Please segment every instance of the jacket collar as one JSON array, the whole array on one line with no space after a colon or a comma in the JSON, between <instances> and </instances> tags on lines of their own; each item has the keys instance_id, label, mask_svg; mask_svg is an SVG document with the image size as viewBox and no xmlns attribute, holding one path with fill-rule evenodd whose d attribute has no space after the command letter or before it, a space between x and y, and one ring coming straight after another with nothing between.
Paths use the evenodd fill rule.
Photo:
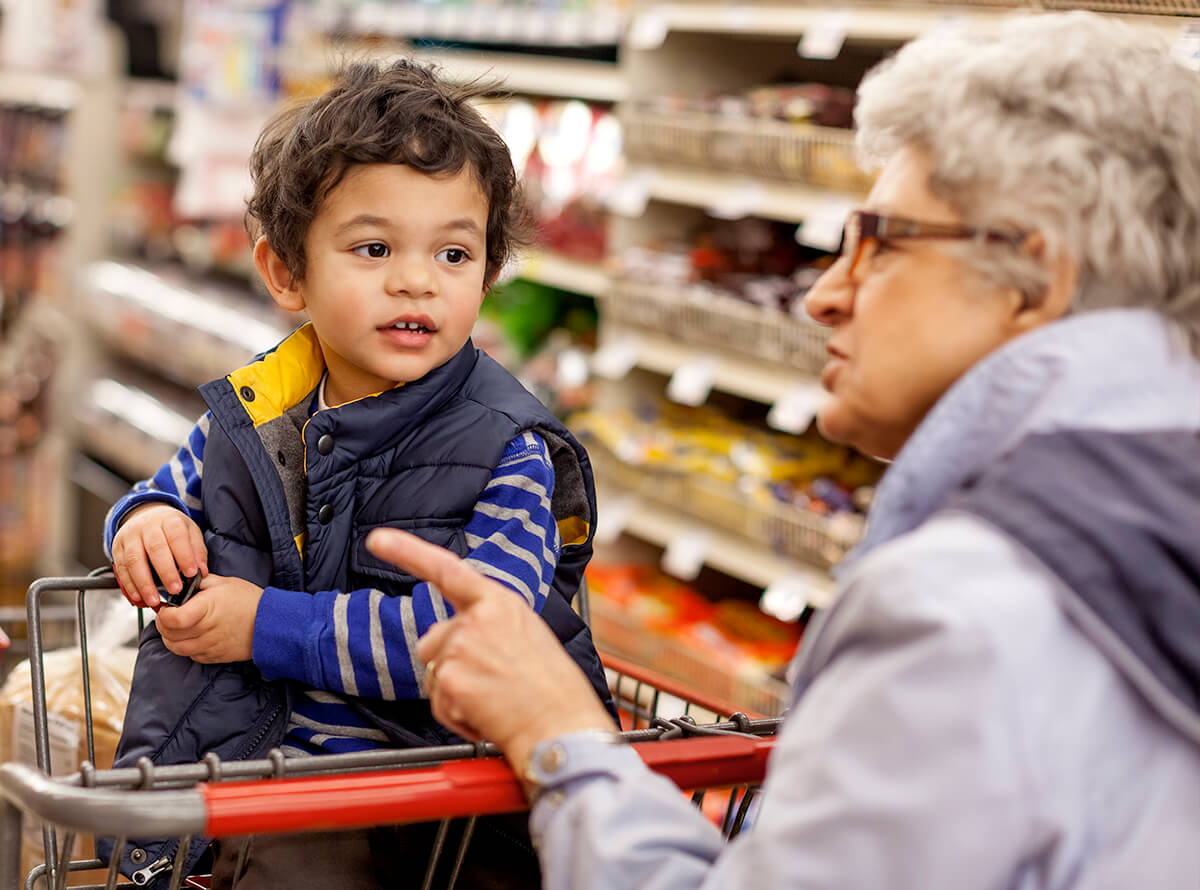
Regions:
<instances>
[{"instance_id":1,"label":"jacket collar","mask_svg":"<svg viewBox=\"0 0 1200 890\"><path fill-rule=\"evenodd\" d=\"M1069 429L1103 429L1120 433L1159 429L1200 430L1200 366L1176 327L1154 311L1122 309L1092 312L1056 321L1009 343L982 359L943 395L899 453L879 485L863 541L834 570L840 576L867 553L922 524L968 481L1011 451L1030 433Z\"/></svg>"},{"instance_id":2,"label":"jacket collar","mask_svg":"<svg viewBox=\"0 0 1200 890\"><path fill-rule=\"evenodd\" d=\"M325 364L318 340L311 323L305 323L271 350L226 377L254 427L259 427L281 416L312 396L325 372ZM467 379L477 360L477 351L469 339L455 356L416 381L322 412L345 422L364 415L370 422L377 422L376 410L386 406L390 410L399 409L417 421L436 411Z\"/></svg>"}]
</instances>

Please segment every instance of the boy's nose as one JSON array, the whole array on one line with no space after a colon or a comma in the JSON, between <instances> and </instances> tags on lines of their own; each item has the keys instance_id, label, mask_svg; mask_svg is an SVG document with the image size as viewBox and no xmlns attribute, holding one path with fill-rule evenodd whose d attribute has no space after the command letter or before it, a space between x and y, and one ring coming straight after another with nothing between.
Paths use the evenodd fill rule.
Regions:
<instances>
[{"instance_id":1,"label":"boy's nose","mask_svg":"<svg viewBox=\"0 0 1200 890\"><path fill-rule=\"evenodd\" d=\"M432 259L410 256L396 255L388 265L385 286L390 294L406 294L412 296L421 296L433 294L436 288L436 277L432 268Z\"/></svg>"}]
</instances>

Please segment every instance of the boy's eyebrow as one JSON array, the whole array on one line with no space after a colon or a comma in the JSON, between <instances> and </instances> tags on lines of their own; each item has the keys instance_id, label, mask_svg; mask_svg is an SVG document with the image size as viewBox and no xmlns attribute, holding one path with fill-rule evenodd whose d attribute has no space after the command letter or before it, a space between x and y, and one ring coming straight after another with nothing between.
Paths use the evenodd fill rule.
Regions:
<instances>
[{"instance_id":1,"label":"boy's eyebrow","mask_svg":"<svg viewBox=\"0 0 1200 890\"><path fill-rule=\"evenodd\" d=\"M446 223L443 228L449 230L463 230L482 238L484 234L478 224L472 219L468 217L463 217Z\"/></svg>"},{"instance_id":2,"label":"boy's eyebrow","mask_svg":"<svg viewBox=\"0 0 1200 890\"><path fill-rule=\"evenodd\" d=\"M374 215L366 214L360 214L343 223L336 228L334 235L339 236L352 229L362 226L369 226L380 227L389 225L390 221L386 218Z\"/></svg>"},{"instance_id":3,"label":"boy's eyebrow","mask_svg":"<svg viewBox=\"0 0 1200 890\"><path fill-rule=\"evenodd\" d=\"M386 227L392 224L390 219L380 216L368 214L360 214L341 224L335 229L334 236L340 236L352 229L362 226L379 227ZM445 230L463 230L482 238L483 232L478 224L472 219L468 217L463 217L447 222L441 227Z\"/></svg>"}]
</instances>

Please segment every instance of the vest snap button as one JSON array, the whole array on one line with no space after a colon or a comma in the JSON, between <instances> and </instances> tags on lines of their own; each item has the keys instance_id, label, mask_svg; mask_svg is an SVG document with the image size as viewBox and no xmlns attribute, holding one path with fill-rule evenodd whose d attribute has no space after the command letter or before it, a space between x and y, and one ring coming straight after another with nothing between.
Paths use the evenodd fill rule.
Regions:
<instances>
[{"instance_id":1,"label":"vest snap button","mask_svg":"<svg viewBox=\"0 0 1200 890\"><path fill-rule=\"evenodd\" d=\"M255 391L248 385L246 386L242 386L240 390L240 394L245 401L250 402L254 401L255 397Z\"/></svg>"},{"instance_id":2,"label":"vest snap button","mask_svg":"<svg viewBox=\"0 0 1200 890\"><path fill-rule=\"evenodd\" d=\"M334 447L334 441L332 435L326 434L320 437L317 443L317 450L322 456L326 456L330 454Z\"/></svg>"},{"instance_id":3,"label":"vest snap button","mask_svg":"<svg viewBox=\"0 0 1200 890\"><path fill-rule=\"evenodd\" d=\"M327 524L332 520L334 512L332 507L330 504L326 504L321 506L318 512L317 517L321 524Z\"/></svg>"}]
</instances>

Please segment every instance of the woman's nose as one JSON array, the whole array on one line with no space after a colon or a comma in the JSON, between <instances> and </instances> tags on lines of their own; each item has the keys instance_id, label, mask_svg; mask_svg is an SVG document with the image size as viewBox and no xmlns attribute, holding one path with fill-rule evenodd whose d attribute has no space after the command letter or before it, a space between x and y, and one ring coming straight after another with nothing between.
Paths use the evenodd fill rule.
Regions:
<instances>
[{"instance_id":1,"label":"woman's nose","mask_svg":"<svg viewBox=\"0 0 1200 890\"><path fill-rule=\"evenodd\" d=\"M833 326L851 315L853 308L855 289L849 275L849 260L841 256L833 265L826 270L805 295L805 312L819 324Z\"/></svg>"}]
</instances>

